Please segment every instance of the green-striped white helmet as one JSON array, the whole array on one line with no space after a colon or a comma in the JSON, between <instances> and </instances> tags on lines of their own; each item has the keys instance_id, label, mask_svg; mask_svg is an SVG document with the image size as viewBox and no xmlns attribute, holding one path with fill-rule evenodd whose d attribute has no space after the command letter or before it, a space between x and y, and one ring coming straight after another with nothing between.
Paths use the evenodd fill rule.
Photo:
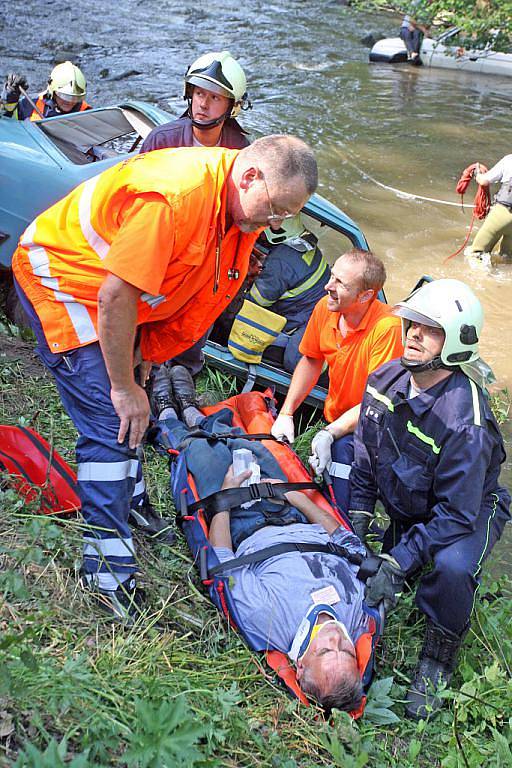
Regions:
<instances>
[{"instance_id":1,"label":"green-striped white helmet","mask_svg":"<svg viewBox=\"0 0 512 768\"><path fill-rule=\"evenodd\" d=\"M231 100L230 106L227 112L219 118L208 123L197 123L197 127L212 127L230 117L234 118L243 110L250 109L252 105L248 98L246 77L242 67L229 51L211 52L200 57L191 64L187 71L184 82L184 97L189 103L189 116L192 117L190 106L192 95L193 86L201 87L205 90L221 95Z\"/></svg>"},{"instance_id":2,"label":"green-striped white helmet","mask_svg":"<svg viewBox=\"0 0 512 768\"><path fill-rule=\"evenodd\" d=\"M440 279L424 284L403 301L397 303L394 309L394 314L402 317L402 331L404 343L409 321L420 323L424 325L442 328L445 334L445 339L440 355L429 363L409 364L401 358L405 367L418 372L440 368L449 368L473 361L479 357L478 344L483 324L483 311L480 302L471 289L464 283L455 279Z\"/></svg>"}]
</instances>

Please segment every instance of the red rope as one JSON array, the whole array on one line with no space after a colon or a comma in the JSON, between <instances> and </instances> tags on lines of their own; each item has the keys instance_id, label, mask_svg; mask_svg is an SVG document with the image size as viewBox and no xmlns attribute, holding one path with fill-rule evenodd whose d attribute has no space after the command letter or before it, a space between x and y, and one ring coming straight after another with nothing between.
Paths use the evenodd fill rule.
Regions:
<instances>
[{"instance_id":1,"label":"red rope","mask_svg":"<svg viewBox=\"0 0 512 768\"><path fill-rule=\"evenodd\" d=\"M444 264L463 251L470 238L475 219L483 220L487 215L491 206L490 194L488 185L479 185L474 199L472 216L468 233L461 247L446 258L445 257ZM465 168L456 186L456 193L461 195L461 206L463 203L464 195L474 175L478 164L474 163ZM479 164L479 173L486 173L488 169L483 164Z\"/></svg>"}]
</instances>

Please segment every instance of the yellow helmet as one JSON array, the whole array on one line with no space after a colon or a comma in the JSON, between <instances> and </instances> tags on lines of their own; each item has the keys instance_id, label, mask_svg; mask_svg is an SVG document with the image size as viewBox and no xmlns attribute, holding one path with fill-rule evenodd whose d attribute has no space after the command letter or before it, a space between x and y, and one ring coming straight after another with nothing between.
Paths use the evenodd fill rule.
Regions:
<instances>
[{"instance_id":1,"label":"yellow helmet","mask_svg":"<svg viewBox=\"0 0 512 768\"><path fill-rule=\"evenodd\" d=\"M84 75L80 69L70 61L66 61L53 67L48 83L48 92L52 97L56 94L64 98L67 96L82 99L86 96L86 80Z\"/></svg>"}]
</instances>

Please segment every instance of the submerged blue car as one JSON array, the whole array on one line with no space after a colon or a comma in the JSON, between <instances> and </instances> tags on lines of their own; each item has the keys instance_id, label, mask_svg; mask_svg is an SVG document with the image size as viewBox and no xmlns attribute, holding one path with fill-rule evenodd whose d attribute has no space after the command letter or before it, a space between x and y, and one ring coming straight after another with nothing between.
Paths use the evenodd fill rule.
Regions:
<instances>
[{"instance_id":1,"label":"submerged blue car","mask_svg":"<svg viewBox=\"0 0 512 768\"><path fill-rule=\"evenodd\" d=\"M0 117L0 275L8 280L12 255L22 232L35 217L82 182L137 151L140 144L153 127L173 119L172 115L152 105L141 102L127 102L116 106L96 109L32 122ZM326 259L331 263L343 252L354 246L367 249L367 241L359 227L339 209L316 193L308 202L302 212L305 226L318 237L318 243ZM291 375L270 362L252 365L236 360L224 346L208 341L204 350L207 363L245 382L244 391L251 389L254 384L269 385L282 392L287 392ZM316 386L305 402L319 407L325 398L326 389ZM12 318L16 301L12 290L7 302Z\"/></svg>"}]
</instances>

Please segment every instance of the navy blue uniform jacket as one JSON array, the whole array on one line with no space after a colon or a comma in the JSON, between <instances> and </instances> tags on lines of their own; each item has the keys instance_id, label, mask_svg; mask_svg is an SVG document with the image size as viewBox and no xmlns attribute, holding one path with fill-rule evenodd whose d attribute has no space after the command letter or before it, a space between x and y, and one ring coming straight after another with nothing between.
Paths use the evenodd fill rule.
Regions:
<instances>
[{"instance_id":1,"label":"navy blue uniform jacket","mask_svg":"<svg viewBox=\"0 0 512 768\"><path fill-rule=\"evenodd\" d=\"M477 385L458 370L446 379L413 399L409 399L410 374L395 360L382 366L369 377L355 436L355 458L351 476L351 509L373 512L376 499L380 497L389 516L402 522L408 529L391 552L405 571L410 571L431 561L434 554L472 531L481 509L503 504L509 515L510 495L499 484L500 467L505 459L502 437L485 395Z\"/></svg>"},{"instance_id":2,"label":"navy blue uniform jacket","mask_svg":"<svg viewBox=\"0 0 512 768\"><path fill-rule=\"evenodd\" d=\"M178 119L160 126L155 127L148 135L142 145L140 153L166 148L190 147L194 145L191 119L185 114ZM230 149L242 149L249 145L249 140L240 125L235 120L230 118L224 122L219 142L219 146Z\"/></svg>"}]
</instances>

